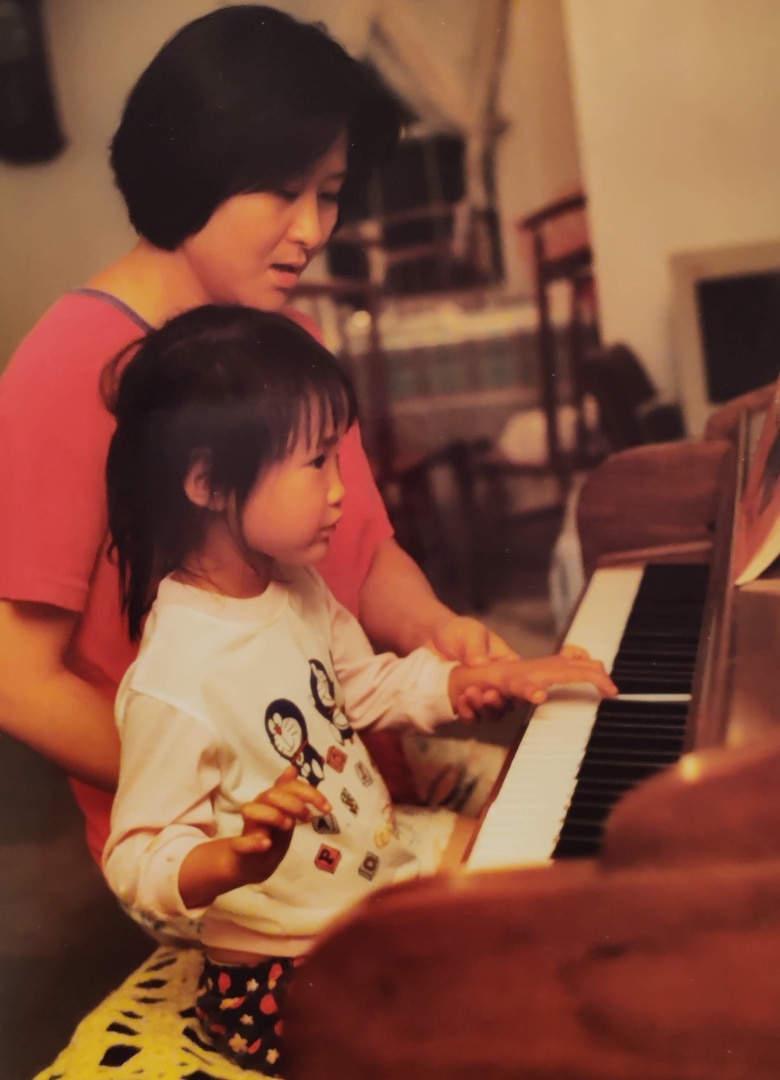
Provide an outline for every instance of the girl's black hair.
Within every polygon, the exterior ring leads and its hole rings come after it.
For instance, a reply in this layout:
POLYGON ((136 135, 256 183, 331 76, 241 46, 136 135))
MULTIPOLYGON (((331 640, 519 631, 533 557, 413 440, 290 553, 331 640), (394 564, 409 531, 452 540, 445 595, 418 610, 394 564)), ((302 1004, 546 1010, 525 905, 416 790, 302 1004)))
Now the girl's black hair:
POLYGON ((111 164, 135 231, 161 249, 173 250, 204 226, 218 206, 233 195, 255 191, 275 191, 307 173, 346 128, 348 138, 348 173, 340 204, 343 211, 364 186, 375 164, 390 153, 398 139, 402 121, 401 108, 371 69, 351 57, 319 24, 303 23, 274 8, 249 3, 222 7, 184 26, 161 48, 132 89, 111 146, 111 164))
POLYGON ((204 305, 176 317, 124 351, 106 367, 103 378, 103 396, 117 423, 108 453, 106 475, 111 554, 118 562, 123 613, 127 615, 131 639, 137 639, 161 577, 179 568, 198 545, 210 511, 194 505, 184 491, 185 478, 199 454, 209 463, 211 489, 234 500, 239 515, 261 471, 284 458, 301 435, 316 447, 328 427, 347 428, 357 416, 354 387, 333 356, 310 335, 286 316, 238 306, 204 305))

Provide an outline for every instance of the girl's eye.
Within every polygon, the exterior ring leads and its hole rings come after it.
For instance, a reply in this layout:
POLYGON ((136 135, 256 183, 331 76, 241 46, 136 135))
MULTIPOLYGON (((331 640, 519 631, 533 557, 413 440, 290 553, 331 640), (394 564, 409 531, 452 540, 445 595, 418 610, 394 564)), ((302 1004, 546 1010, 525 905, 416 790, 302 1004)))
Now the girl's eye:
POLYGON ((338 205, 340 201, 341 192, 339 191, 324 191, 320 193, 319 197, 321 201, 338 205))
POLYGON ((287 202, 295 202, 300 196, 302 192, 287 188, 277 190, 276 194, 282 199, 287 202))
POLYGON ((312 466, 318 469, 322 469, 326 461, 326 455, 323 453, 318 456, 311 462, 312 466))

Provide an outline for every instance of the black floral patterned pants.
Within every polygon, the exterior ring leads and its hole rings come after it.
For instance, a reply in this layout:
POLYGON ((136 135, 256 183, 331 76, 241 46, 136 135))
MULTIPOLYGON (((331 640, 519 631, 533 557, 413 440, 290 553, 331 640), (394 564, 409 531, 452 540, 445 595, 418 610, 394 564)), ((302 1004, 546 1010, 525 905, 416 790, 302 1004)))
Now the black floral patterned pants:
POLYGON ((196 1013, 203 1029, 221 1053, 243 1067, 254 1069, 268 1076, 278 1076, 283 1072, 282 1025, 280 1013, 293 970, 303 962, 303 958, 274 958, 262 961, 255 965, 219 964, 204 956, 204 965, 199 982, 196 1001, 196 1013))

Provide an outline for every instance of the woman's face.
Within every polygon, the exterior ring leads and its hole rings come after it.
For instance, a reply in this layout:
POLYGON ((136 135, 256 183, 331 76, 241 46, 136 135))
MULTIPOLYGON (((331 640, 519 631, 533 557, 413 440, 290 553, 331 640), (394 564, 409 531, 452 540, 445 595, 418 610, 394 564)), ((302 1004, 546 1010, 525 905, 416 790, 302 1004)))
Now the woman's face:
POLYGON ((347 138, 344 132, 306 175, 289 181, 280 191, 250 193, 233 196, 218 206, 205 226, 196 234, 186 239, 178 250, 185 260, 192 279, 194 303, 237 303, 269 311, 282 309, 308 264, 329 238, 337 221, 340 191, 346 174, 347 138))

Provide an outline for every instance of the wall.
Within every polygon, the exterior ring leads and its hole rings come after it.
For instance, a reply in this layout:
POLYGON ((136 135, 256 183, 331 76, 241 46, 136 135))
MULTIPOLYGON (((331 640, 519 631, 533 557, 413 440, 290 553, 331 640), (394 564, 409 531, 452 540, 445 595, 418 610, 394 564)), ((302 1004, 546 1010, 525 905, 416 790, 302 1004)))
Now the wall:
POLYGON ((669 256, 673 252, 780 238, 780 4, 775 0, 563 0, 583 173, 590 201, 590 223, 596 259, 603 330, 606 340, 624 340, 635 348, 665 394, 676 395, 677 383, 670 312, 671 286, 669 256))
POLYGON ((51 65, 62 125, 68 142, 65 152, 51 163, 23 167, 0 164, 0 232, 3 256, 0 265, 0 365, 4 362, 23 334, 55 298, 122 254, 134 239, 108 169, 107 148, 129 87, 163 41, 181 24, 219 5, 211 0, 110 0, 44 0, 44 19, 48 34, 51 65))
POLYGON ((499 105, 499 109, 509 125, 498 146, 498 199, 509 285, 514 292, 529 292, 531 286, 528 263, 523 254, 514 225, 517 219, 580 187, 580 167, 561 4, 559 0, 511 0, 508 38, 499 105))

